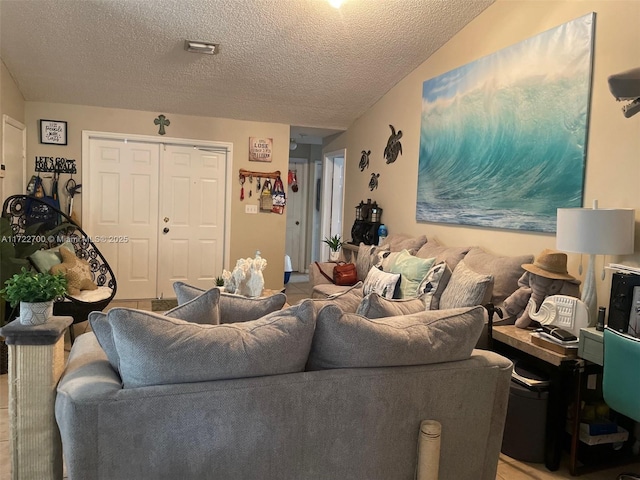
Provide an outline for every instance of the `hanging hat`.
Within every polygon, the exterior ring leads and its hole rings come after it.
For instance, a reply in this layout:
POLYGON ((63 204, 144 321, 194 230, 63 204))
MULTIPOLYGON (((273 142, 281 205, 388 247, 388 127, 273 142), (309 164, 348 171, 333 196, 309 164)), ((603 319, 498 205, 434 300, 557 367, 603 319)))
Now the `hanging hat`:
POLYGON ((522 267, 527 271, 546 278, 566 280, 574 280, 576 279, 567 272, 567 255, 564 253, 548 249, 546 249, 537 256, 533 264, 523 264, 522 267))

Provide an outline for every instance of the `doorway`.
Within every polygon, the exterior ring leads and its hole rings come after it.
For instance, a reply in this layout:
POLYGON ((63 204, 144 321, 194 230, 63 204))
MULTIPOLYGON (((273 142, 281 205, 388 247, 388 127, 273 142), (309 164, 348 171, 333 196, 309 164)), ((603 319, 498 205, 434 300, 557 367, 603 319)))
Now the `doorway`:
POLYGON ((139 136, 126 136, 96 132, 83 132, 83 182, 85 194, 82 212, 82 223, 109 263, 118 279, 118 299, 139 299, 173 297, 173 282, 180 281, 203 288, 209 288, 228 262, 229 251, 230 179, 231 145, 221 143, 139 136))
POLYGON ((26 185, 27 181, 26 176, 26 126, 9 116, 4 114, 2 118, 2 165, 0 171, 0 198, 3 202, 8 196, 25 193, 26 185))
MULTIPOLYGON (((321 235, 320 240, 336 235, 340 235, 344 241, 343 228, 344 181, 346 149, 342 149, 337 151, 325 154, 323 159, 322 174, 323 183, 322 188, 321 215, 321 235)), ((321 245, 321 258, 326 261, 329 257, 329 249, 327 245, 323 243, 321 245)))
POLYGON ((307 247, 307 234, 308 226, 307 217, 309 190, 309 168, 308 159, 302 158, 289 158, 289 170, 295 177, 297 184, 297 191, 292 190, 292 185, 288 185, 286 215, 287 213, 286 242, 285 253, 290 256, 292 272, 306 272, 308 260, 307 247))

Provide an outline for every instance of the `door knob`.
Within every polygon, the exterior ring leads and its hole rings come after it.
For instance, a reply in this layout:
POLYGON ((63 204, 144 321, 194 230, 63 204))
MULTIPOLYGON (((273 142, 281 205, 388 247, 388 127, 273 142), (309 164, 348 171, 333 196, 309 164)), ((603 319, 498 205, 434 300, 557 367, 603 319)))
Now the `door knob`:
POLYGON ((301 223, 298 221, 296 221, 295 224, 298 225, 301 223))
POLYGON ((163 230, 163 233, 166 234, 171 230, 167 227, 166 226, 163 230))

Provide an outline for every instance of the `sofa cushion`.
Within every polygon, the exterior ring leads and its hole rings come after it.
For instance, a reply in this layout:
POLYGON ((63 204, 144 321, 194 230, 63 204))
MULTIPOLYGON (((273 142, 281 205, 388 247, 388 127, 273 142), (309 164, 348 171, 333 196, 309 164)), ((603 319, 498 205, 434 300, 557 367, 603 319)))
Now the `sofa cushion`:
POLYGON ((380 270, 373 265, 365 279, 363 286, 363 295, 367 295, 374 292, 389 299, 394 298, 399 298, 400 274, 387 273, 380 270))
POLYGON ((363 298, 363 282, 357 282, 354 286, 348 287, 341 286, 341 288, 346 290, 328 296, 324 298, 318 298, 302 300, 299 303, 306 301, 311 301, 314 307, 314 310, 316 314, 325 306, 329 304, 335 304, 344 312, 355 313, 363 298))
POLYGON ((131 388, 155 385, 197 382, 282 374, 303 371, 310 350, 315 324, 314 308, 309 301, 298 305, 275 312, 257 320, 231 324, 209 325, 198 324, 138 310, 119 308, 111 309, 107 316, 112 328, 114 341, 119 359, 120 373, 125 388, 131 388))
POLYGON ((389 234, 381 245, 383 246, 388 246, 391 252, 399 252, 406 249, 407 250, 412 251, 412 255, 419 250, 427 241, 427 237, 423 235, 417 237, 405 234, 389 234))
MULTIPOLYGON (((215 325, 219 323, 218 302, 219 304, 220 293, 219 289, 213 288, 199 295, 195 298, 170 310, 164 314, 168 317, 199 324, 208 324, 215 325)), ((112 327, 107 314, 95 311, 90 313, 88 317, 91 327, 100 345, 105 352, 112 367, 119 372, 119 359, 114 340, 112 327)))
POLYGON ((358 280, 364 281, 372 266, 377 266, 379 262, 378 252, 389 251, 389 247, 387 246, 382 247, 373 245, 366 245, 362 242, 359 247, 358 254, 356 260, 356 265, 358 280))
POLYGON ((451 278, 440 299, 439 309, 445 309, 466 307, 485 304, 490 297, 493 280, 492 276, 477 273, 468 268, 464 260, 461 260, 458 264, 452 274, 451 278))
POLYGON ((494 305, 501 305, 505 299, 518 289, 518 281, 525 271, 522 267, 523 264, 532 263, 534 258, 533 255, 509 256, 502 256, 489 253, 478 247, 474 247, 467 254, 464 259, 465 262, 470 269, 478 273, 485 274, 491 274, 494 278, 494 282, 491 301, 494 305))
POLYGON ((376 319, 368 319, 360 315, 343 313, 339 308, 330 305, 323 308, 317 317, 315 333, 307 368, 311 370, 338 368, 378 367, 427 364, 461 360, 469 357, 482 331, 487 312, 482 306, 442 311, 425 311, 408 315, 376 319))
POLYGON ((401 252, 389 266, 390 273, 397 273, 401 275, 400 290, 400 298, 415 298, 417 295, 418 288, 435 262, 435 258, 423 259, 410 254, 406 249, 401 252))
MULTIPOLYGON (((282 293, 259 298, 250 298, 220 291, 219 309, 220 315, 220 323, 232 323, 249 321, 254 320, 281 309, 286 304, 286 295, 282 293)), ((176 294, 179 305, 184 303, 196 297, 204 292, 202 289, 188 285, 182 282, 174 282, 173 288, 176 294)))
POLYGON ((465 256, 472 247, 447 247, 440 245, 434 238, 421 247, 416 254, 417 257, 424 258, 435 258, 435 263, 438 263, 442 261, 446 261, 449 268, 453 271, 457 265, 465 256))
POLYGON ((445 260, 433 265, 418 288, 417 294, 418 296, 422 295, 425 305, 428 309, 435 310, 439 309, 440 298, 448 283, 451 277, 452 273, 445 260))
POLYGON ((427 310, 423 298, 397 299, 387 299, 376 293, 371 293, 362 299, 357 309, 356 313, 370 319, 380 318, 404 315, 421 312, 427 310))

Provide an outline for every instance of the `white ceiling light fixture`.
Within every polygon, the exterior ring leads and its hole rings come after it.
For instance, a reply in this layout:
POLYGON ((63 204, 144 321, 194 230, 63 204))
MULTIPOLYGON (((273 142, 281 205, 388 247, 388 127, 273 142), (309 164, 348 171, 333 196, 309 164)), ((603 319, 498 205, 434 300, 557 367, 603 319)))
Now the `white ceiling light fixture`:
POLYGON ((294 151, 297 147, 298 145, 294 139, 292 138, 291 137, 289 147, 290 151, 294 151))
POLYGON ((328 0, 330 5, 335 8, 338 9, 340 8, 344 0, 328 0))
POLYGON ((197 41, 185 40, 184 47, 186 51, 193 53, 198 53, 212 55, 219 53, 219 44, 214 43, 197 41))

